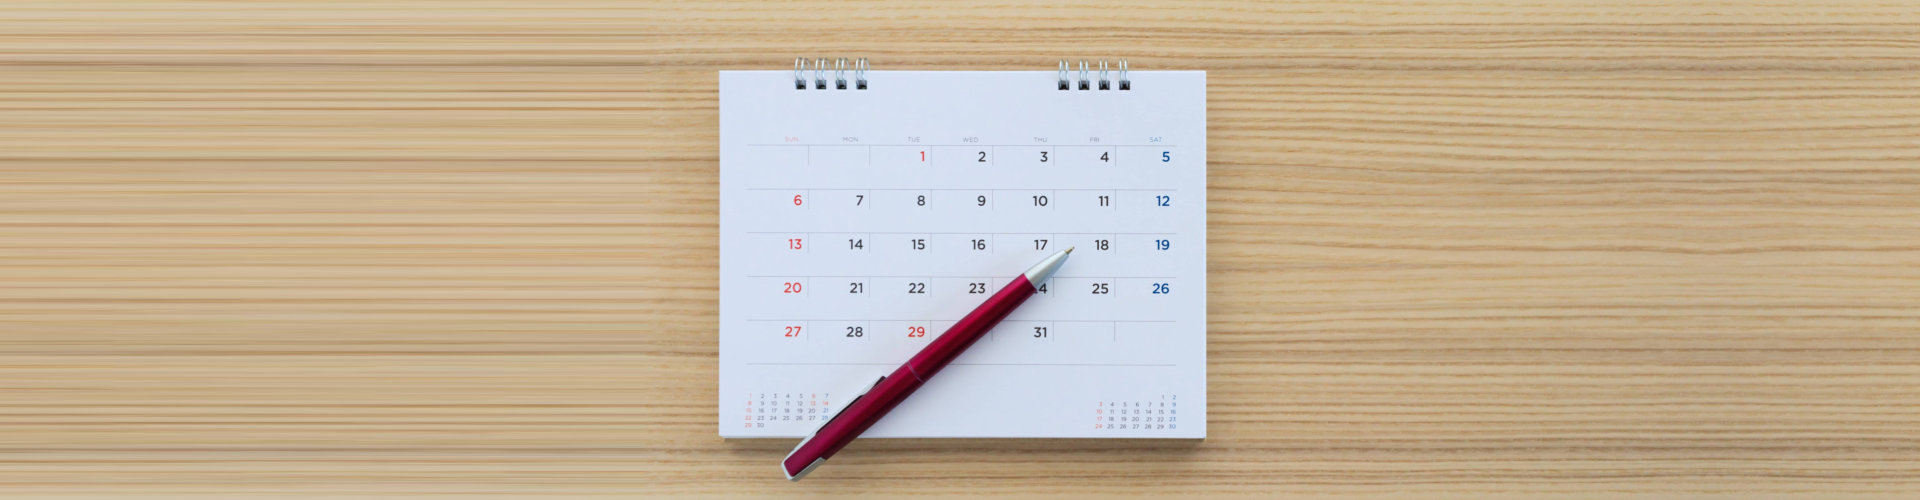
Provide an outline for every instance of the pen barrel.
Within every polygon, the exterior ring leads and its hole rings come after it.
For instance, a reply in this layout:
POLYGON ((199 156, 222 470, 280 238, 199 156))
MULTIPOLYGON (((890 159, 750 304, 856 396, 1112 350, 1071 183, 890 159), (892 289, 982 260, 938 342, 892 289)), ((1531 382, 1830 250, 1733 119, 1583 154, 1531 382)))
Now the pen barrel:
POLYGON ((814 466, 832 456, 873 425, 914 392, 927 380, 952 361, 1036 292, 1035 285, 1023 274, 995 293, 932 341, 912 358, 889 375, 878 380, 875 385, 849 403, 794 449, 781 464, 789 480, 802 476, 814 466))
POLYGON ((925 382, 983 336, 1031 296, 1035 294, 1035 287, 1023 274, 998 291, 940 335, 907 362, 906 366, 918 380, 925 382))

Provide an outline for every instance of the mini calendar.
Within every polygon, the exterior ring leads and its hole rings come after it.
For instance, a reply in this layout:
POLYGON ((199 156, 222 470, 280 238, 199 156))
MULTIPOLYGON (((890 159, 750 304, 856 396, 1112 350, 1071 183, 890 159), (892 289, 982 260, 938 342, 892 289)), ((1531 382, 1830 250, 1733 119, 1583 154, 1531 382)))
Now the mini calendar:
POLYGON ((719 434, 725 437, 802 437, 1028 267, 1050 254, 1072 246, 1072 257, 1033 297, 865 434, 869 437, 1063 437, 1204 438, 1206 427, 1206 82, 1204 72, 1090 70, 1086 63, 1053 71, 867 71, 864 63, 823 62, 793 71, 721 71, 719 434))

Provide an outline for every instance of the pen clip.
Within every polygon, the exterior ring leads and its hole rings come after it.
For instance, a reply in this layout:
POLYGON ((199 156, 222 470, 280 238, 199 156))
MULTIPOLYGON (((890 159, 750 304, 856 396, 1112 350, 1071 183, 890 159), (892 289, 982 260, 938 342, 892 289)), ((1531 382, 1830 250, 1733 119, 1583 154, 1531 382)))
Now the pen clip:
MULTIPOLYGON (((859 390, 856 395, 834 409, 830 413, 814 430, 804 437, 800 443, 796 445, 782 461, 790 458, 815 437, 818 432, 840 416, 846 409, 851 407, 853 403, 864 397, 871 389, 878 386, 887 376, 881 375, 874 382, 859 390)), ((796 474, 792 475, 789 479, 796 481, 805 475, 823 462, 825 458, 821 457, 796 474)))

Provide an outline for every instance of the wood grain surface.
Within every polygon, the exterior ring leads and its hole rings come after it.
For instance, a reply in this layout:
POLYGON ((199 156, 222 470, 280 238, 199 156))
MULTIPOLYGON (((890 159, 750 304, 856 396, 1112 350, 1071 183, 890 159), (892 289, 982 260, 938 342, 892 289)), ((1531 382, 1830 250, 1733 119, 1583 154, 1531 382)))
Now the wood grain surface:
POLYGON ((930 497, 979 493, 1116 497, 1179 493, 1250 497, 1920 497, 1920 5, 1913 2, 1767 2, 1665 1, 1498 3, 1435 1, 978 3, 456 2, 396 0, 303 2, 9 2, 0 6, 0 497, 126 496, 216 498, 373 495, 930 497), (1050 69, 1057 58, 1127 57, 1135 68, 1209 71, 1211 436, 1203 441, 1035 440, 862 440, 802 484, 788 484, 774 470, 791 440, 720 440, 717 431, 717 70, 786 68, 797 56, 870 57, 876 69, 1050 69))

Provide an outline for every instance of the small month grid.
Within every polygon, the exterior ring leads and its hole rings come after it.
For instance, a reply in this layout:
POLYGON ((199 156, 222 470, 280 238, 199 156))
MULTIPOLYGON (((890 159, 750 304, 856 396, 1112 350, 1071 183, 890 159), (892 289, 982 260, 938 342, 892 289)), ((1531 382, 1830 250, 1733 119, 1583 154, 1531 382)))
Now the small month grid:
POLYGON ((1136 72, 1129 94, 1060 94, 1048 87, 1050 72, 875 72, 869 91, 803 94, 779 91, 782 72, 722 72, 721 317, 721 435, 731 437, 804 436, 1037 260, 1067 247, 1075 250, 1067 264, 1021 307, 865 435, 877 437, 1204 437, 1205 380, 1205 171, 1203 74, 1136 72), (1087 427, 1089 406, 1102 421, 1087 427))
POLYGON ((1148 400, 1105 400, 1096 402, 1092 421, 1094 430, 1121 433, 1136 431, 1177 430, 1179 425, 1179 403, 1177 395, 1161 395, 1157 398, 1148 400))
POLYGON ((748 429, 759 428, 764 429, 770 424, 776 427, 811 424, 816 426, 825 419, 830 395, 826 393, 768 393, 763 392, 750 394, 743 402, 742 427, 748 429))

